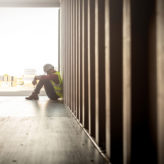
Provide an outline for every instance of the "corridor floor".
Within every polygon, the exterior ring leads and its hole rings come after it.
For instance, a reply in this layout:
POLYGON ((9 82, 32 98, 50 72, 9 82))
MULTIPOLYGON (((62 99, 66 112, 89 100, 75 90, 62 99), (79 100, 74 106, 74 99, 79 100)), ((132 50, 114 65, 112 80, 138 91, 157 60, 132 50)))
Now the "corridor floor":
POLYGON ((15 96, 11 97, 2 97, 1 95, 0 100, 0 164, 63 164, 102 164, 106 163, 105 161, 94 146, 85 133, 78 124, 75 119, 71 116, 70 112, 66 109, 62 103, 49 100, 47 97, 40 97, 40 100, 36 101, 28 101, 24 99, 24 97, 15 96))

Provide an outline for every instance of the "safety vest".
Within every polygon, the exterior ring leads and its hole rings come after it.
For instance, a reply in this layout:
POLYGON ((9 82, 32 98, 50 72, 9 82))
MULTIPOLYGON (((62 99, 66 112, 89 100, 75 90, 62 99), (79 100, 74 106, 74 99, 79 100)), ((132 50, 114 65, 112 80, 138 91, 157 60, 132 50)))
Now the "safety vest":
POLYGON ((55 72, 54 74, 58 76, 59 83, 57 84, 52 80, 50 80, 51 84, 52 84, 57 96, 59 96, 61 99, 63 96, 63 81, 62 80, 59 72, 55 72))

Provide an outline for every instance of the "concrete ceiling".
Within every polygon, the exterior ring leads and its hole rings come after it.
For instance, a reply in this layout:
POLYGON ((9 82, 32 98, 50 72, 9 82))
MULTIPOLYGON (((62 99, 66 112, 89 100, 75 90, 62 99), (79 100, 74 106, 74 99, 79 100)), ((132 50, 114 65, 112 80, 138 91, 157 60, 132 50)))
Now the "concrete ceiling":
POLYGON ((60 0, 0 0, 0 7, 59 7, 60 5, 60 0))

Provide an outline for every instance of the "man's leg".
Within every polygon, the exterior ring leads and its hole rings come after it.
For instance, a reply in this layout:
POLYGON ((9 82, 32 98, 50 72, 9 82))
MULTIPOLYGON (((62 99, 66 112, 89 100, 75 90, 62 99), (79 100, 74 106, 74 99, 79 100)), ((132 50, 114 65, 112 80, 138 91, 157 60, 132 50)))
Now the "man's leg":
POLYGON ((52 84, 51 83, 49 80, 45 80, 44 83, 44 85, 45 91, 48 97, 53 100, 56 100, 60 97, 57 96, 52 84))
POLYGON ((35 89, 33 93, 38 94, 39 94, 41 89, 44 85, 44 84, 46 81, 42 79, 43 80, 39 80, 38 84, 37 84, 35 89))
POLYGON ((28 100, 38 100, 39 99, 38 95, 40 92, 40 91, 44 84, 44 81, 43 80, 39 80, 38 84, 37 84, 35 89, 32 94, 28 97, 25 98, 28 100))
POLYGON ((57 100, 58 96, 57 96, 55 91, 50 81, 46 79, 43 79, 39 80, 39 81, 34 91, 31 96, 27 97, 26 98, 26 99, 31 100, 37 100, 39 99, 38 94, 39 94, 42 87, 44 86, 45 90, 46 93, 49 98, 53 100, 57 100))

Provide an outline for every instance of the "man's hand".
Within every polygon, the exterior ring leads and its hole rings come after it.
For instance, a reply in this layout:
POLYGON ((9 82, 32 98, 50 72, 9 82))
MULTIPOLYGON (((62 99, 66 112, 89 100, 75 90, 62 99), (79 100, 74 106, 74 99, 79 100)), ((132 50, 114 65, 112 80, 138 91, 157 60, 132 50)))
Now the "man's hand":
POLYGON ((32 83, 34 85, 38 84, 37 83, 36 79, 34 77, 34 81, 33 79, 32 83))

